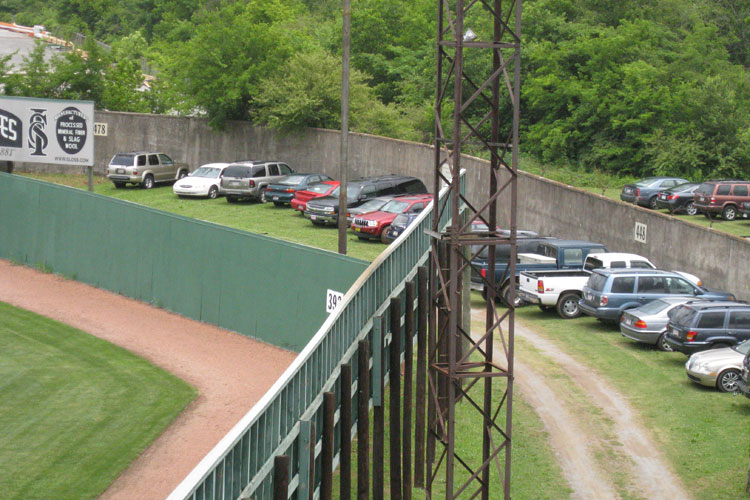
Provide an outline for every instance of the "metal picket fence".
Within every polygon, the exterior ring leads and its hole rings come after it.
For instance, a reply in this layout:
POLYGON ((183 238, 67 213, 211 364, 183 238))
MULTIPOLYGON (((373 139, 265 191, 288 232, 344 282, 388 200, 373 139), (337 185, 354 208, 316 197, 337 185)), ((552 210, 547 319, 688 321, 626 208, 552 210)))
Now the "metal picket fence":
MULTIPOLYGON (((346 293, 340 306, 328 318, 297 358, 263 397, 206 456, 169 496, 167 500, 190 500, 271 499, 274 495, 272 478, 275 456, 286 455, 290 457, 290 476, 287 499, 318 498, 321 479, 320 468, 314 468, 314 477, 310 478, 306 464, 317 459, 322 446, 323 394, 330 391, 340 392, 340 366, 355 360, 359 340, 372 339, 374 329, 381 336, 379 318, 387 314, 390 299, 402 294, 406 282, 414 279, 418 267, 427 263, 430 242, 425 230, 430 230, 433 212, 429 207, 410 225, 406 232, 380 255, 346 293), (314 428, 313 438, 300 430, 314 428), (312 456, 303 450, 314 449, 312 456)), ((439 222, 443 229, 450 223, 449 214, 446 210, 439 222)), ((336 441, 334 463, 338 463, 338 453, 341 443, 336 441)), ((373 368, 379 365, 376 354, 370 361, 373 368)), ((443 188, 439 197, 449 196, 449 189, 443 188)), ((465 190, 465 177, 462 171, 461 192, 465 190)), ((356 428, 356 418, 348 435, 356 428)), ((357 385, 356 378, 352 382, 353 390, 357 385)))

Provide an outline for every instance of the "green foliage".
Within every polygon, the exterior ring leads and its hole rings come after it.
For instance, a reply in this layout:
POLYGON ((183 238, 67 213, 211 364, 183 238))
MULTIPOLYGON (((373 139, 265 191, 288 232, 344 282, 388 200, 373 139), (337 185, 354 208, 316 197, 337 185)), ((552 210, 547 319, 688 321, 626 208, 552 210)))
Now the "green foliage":
MULTIPOLYGON (((255 120, 281 130, 298 132, 310 127, 337 129, 341 127, 342 60, 320 51, 295 55, 275 73, 262 81, 252 104, 255 109, 253 116, 255 120)), ((376 98, 373 90, 364 83, 366 76, 354 69, 350 74, 350 128, 357 131, 394 137, 413 138, 416 134, 394 105, 385 105, 376 98)))

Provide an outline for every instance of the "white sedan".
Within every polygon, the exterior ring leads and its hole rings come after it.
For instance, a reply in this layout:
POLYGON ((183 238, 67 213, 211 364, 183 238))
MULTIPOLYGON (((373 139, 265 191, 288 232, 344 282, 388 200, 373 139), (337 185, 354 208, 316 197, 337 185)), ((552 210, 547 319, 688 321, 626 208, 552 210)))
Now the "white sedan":
POLYGON ((223 171, 231 164, 227 163, 211 163, 202 166, 194 171, 190 175, 175 182, 173 186, 173 192, 180 197, 187 196, 196 196, 207 197, 211 199, 216 199, 221 192, 220 182, 223 171))
POLYGON ((738 383, 742 369, 743 360, 750 350, 750 339, 734 346, 703 351, 692 354, 685 365, 688 378, 694 382, 706 386, 715 387, 722 392, 735 392, 738 388, 738 383))

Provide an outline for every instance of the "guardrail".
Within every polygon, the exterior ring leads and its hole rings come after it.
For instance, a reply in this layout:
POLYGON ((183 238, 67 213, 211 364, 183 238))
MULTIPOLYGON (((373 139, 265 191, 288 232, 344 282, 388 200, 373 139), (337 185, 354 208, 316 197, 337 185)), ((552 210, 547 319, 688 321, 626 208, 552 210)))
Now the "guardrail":
MULTIPOLYGON (((270 499, 273 493, 272 477, 274 457, 289 454, 292 463, 288 497, 300 492, 316 491, 320 482, 320 476, 310 482, 307 471, 299 463, 309 463, 310 458, 302 451, 311 444, 317 455, 320 450, 323 393, 334 390, 342 364, 350 362, 357 350, 358 341, 372 336, 374 325, 381 326, 376 319, 387 311, 390 299, 401 294, 406 282, 414 278, 418 267, 426 262, 429 255, 430 241, 424 230, 431 229, 433 211, 428 207, 392 245, 377 258, 347 292, 340 306, 325 322, 292 364, 262 398, 207 455, 169 496, 167 500, 226 500, 239 498, 270 499), (300 432, 302 425, 308 426, 316 421, 314 443, 302 442, 310 436, 300 432)), ((450 221, 448 209, 441 216, 440 227, 445 228, 450 221)), ((451 195, 447 187, 440 192, 440 198, 451 195)), ((465 190, 465 175, 461 173, 461 191, 465 190)), ((335 464, 341 442, 336 442, 335 464)))

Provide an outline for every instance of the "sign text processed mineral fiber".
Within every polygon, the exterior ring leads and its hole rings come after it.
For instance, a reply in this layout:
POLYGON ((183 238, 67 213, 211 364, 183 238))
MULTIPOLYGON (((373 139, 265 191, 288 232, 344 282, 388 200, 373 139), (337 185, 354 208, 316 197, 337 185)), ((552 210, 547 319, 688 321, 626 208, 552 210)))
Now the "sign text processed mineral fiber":
POLYGON ((90 101, 80 101, 37 99, 14 97, 0 97, 0 161, 28 162, 92 166, 94 161, 94 103, 90 101))

